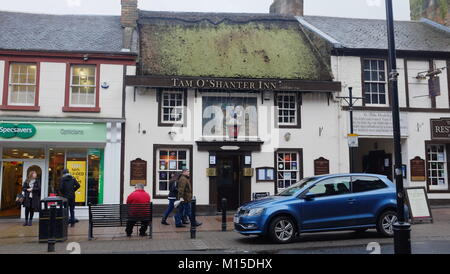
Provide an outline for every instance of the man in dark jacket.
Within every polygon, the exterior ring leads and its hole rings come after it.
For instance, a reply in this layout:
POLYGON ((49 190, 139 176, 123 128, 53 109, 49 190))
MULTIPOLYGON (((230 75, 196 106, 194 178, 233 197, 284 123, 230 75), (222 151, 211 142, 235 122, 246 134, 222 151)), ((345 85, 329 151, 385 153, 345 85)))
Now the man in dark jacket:
POLYGON ((190 172, 188 169, 184 169, 178 181, 178 197, 181 203, 178 207, 176 216, 175 214, 176 227, 184 227, 182 217, 183 211, 189 218, 192 224, 196 226, 202 225, 202 223, 198 222, 194 224, 191 210, 191 206, 193 194, 191 181, 190 178, 190 172))
POLYGON ((75 193, 80 187, 80 185, 75 178, 71 175, 67 169, 64 169, 62 173, 62 177, 60 181, 59 189, 61 196, 67 199, 70 213, 70 220, 69 222, 72 228, 75 224, 75 193))

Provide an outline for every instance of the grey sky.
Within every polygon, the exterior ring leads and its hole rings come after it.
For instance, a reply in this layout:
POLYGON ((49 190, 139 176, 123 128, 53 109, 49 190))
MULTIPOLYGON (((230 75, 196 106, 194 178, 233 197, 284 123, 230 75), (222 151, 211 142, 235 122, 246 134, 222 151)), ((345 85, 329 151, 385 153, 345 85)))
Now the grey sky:
MULTIPOLYGON (((0 10, 60 14, 111 14, 116 15, 120 14, 120 0, 12 0, 0 0, 0 10)), ((139 8, 145 10, 217 12, 242 12, 267 13, 272 0, 158 0, 139 0, 139 8)), ((305 15, 317 15, 347 17, 372 18, 385 19, 385 11, 384 0, 305 0, 305 15)), ((401 20, 409 20, 409 0, 394 0, 395 7, 396 19, 401 20)))

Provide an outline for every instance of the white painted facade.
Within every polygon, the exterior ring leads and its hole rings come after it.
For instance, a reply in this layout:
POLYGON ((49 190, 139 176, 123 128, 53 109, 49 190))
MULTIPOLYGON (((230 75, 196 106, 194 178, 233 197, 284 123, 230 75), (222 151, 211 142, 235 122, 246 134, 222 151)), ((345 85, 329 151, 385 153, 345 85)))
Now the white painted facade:
MULTIPOLYGON (((118 62, 108 62, 100 64, 100 85, 107 84, 107 88, 102 87, 98 89, 100 93, 99 112, 63 112, 66 84, 66 62, 40 61, 39 111, 22 111, 0 110, 0 123, 24 123, 28 124, 51 123, 77 126, 89 124, 99 124, 106 128, 102 141, 91 142, 85 140, 65 142, 60 140, 56 141, 34 141, 33 138, 26 140, 16 138, 8 139, 0 138, 0 162, 2 166, 6 159, 2 159, 2 151, 6 148, 42 148, 45 152, 45 159, 42 159, 42 198, 48 197, 48 185, 49 155, 49 149, 56 148, 103 149, 104 171, 102 175, 104 179, 103 204, 116 204, 121 202, 120 192, 121 188, 122 126, 125 121, 122 113, 123 99, 123 86, 125 65, 118 62)), ((5 61, 0 55, 0 103, 2 101, 5 71, 5 61)), ((88 215, 88 206, 77 206, 76 211, 77 218, 86 219, 88 215)), ((28 163, 31 159, 16 159, 28 163)), ((0 176, 0 187, 2 182, 0 176)), ((22 218, 24 213, 22 209, 22 218)))

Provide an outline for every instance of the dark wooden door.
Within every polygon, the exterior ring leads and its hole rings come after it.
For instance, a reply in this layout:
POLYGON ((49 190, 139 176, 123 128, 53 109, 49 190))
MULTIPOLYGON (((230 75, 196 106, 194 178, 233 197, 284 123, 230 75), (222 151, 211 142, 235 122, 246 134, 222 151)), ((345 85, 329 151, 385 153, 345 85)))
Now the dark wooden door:
POLYGON ((240 176, 239 157, 234 155, 224 155, 222 156, 218 156, 217 161, 217 176, 216 180, 217 194, 217 200, 218 210, 221 211, 221 202, 223 198, 227 198, 227 210, 234 210, 238 208, 240 201, 240 176))
POLYGON ((369 154, 365 156, 363 161, 364 169, 364 173, 377 174, 383 175, 387 176, 392 181, 393 169, 392 158, 392 154, 388 154, 383 151, 371 151, 369 154))

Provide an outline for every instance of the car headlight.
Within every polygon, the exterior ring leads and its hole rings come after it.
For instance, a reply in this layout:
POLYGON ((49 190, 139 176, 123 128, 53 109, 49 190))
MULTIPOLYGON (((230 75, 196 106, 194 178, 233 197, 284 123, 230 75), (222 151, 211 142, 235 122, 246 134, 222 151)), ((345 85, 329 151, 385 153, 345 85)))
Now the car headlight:
POLYGON ((264 212, 265 208, 253 208, 255 209, 251 209, 247 211, 246 211, 245 215, 248 216, 259 216, 264 212))

